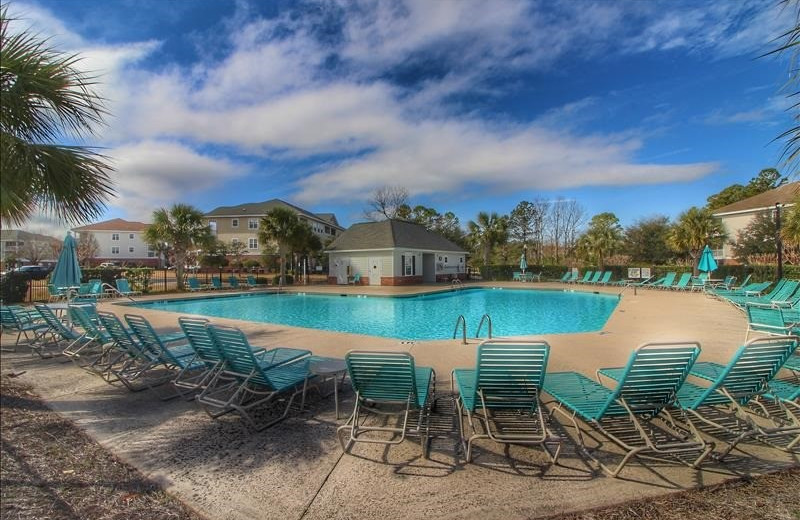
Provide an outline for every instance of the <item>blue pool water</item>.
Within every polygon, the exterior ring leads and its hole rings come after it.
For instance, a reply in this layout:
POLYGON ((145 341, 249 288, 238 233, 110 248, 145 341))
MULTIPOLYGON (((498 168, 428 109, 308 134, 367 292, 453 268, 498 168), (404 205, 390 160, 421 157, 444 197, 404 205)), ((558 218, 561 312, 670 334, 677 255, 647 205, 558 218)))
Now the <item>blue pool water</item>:
MULTIPOLYGON (((487 313, 492 317, 494 336, 512 336, 596 331, 602 329, 619 301, 615 295, 554 291, 501 289, 487 288, 398 297, 321 295, 304 293, 263 294, 246 294, 229 297, 157 301, 135 304, 139 307, 182 313, 269 323, 411 340, 451 339, 457 319, 462 313, 466 319, 468 338, 474 336, 482 316, 487 313)), ((484 325, 480 336, 486 336, 488 327, 484 325)))
MULTIPOLYGON (((473 337, 484 313, 492 316, 493 336, 520 336, 601 330, 620 300, 613 295, 572 292, 482 288, 409 296, 388 297, 350 295, 346 296, 299 293, 267 294, 244 294, 235 296, 153 301, 140 303, 134 306, 181 313, 279 324, 408 340, 451 339, 459 315, 463 314, 467 323, 467 337, 473 337)), ((485 323, 480 336, 486 337, 488 328, 485 323)))

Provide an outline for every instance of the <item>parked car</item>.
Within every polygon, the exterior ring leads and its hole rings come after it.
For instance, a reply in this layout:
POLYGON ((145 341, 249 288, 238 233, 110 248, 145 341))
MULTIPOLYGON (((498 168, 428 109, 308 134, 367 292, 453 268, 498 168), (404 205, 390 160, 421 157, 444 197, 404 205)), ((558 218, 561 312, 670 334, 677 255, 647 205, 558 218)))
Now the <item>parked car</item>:
POLYGON ((105 269, 111 269, 116 268, 119 266, 114 262, 104 262, 100 264, 99 263, 98 268, 105 269))
POLYGON ((31 279, 39 280, 44 279, 49 275, 53 268, 45 265, 25 265, 27 266, 22 266, 14 270, 16 272, 25 275, 31 279))

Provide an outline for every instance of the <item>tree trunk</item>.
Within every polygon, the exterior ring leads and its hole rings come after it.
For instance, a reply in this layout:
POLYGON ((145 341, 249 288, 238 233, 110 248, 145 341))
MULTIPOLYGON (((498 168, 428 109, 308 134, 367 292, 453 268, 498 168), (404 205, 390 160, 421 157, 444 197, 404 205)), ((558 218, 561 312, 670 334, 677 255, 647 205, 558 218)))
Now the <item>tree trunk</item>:
POLYGON ((183 276, 184 272, 185 256, 185 252, 176 250, 175 253, 176 264, 175 267, 176 278, 177 290, 182 291, 184 290, 184 283, 183 276))
POLYGON ((286 264, 285 253, 284 249, 279 246, 280 265, 279 286, 285 285, 286 264))

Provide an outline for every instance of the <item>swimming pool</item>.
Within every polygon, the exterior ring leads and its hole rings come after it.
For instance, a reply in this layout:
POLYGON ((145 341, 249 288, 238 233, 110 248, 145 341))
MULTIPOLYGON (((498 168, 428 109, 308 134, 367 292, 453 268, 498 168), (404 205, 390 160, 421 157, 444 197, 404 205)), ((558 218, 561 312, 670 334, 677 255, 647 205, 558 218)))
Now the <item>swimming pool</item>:
MULTIPOLYGON (((616 295, 597 294, 579 292, 489 288, 471 288, 463 290, 407 296, 328 295, 305 293, 257 294, 144 302, 132 306, 157 310, 268 323, 411 340, 451 339, 458 315, 464 315, 467 325, 467 335, 473 337, 484 313, 491 315, 494 336, 513 336, 596 331, 602 329, 619 301, 616 295)), ((488 327, 484 325, 480 336, 486 336, 488 327)))

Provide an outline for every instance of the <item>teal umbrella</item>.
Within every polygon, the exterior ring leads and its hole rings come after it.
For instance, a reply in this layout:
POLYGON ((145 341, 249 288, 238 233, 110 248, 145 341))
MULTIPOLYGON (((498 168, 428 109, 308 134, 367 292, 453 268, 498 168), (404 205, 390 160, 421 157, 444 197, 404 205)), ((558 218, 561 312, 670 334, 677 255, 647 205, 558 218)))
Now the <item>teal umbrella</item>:
POLYGON ((698 265, 698 270, 709 273, 717 269, 718 267, 717 263, 714 258, 712 251, 708 245, 706 245, 702 252, 698 265))
POLYGON ((524 252, 521 256, 520 262, 519 266, 523 273, 524 274, 528 266, 524 252))
POLYGON ((69 232, 64 240, 62 249, 55 268, 51 276, 51 282, 57 289, 79 287, 81 280, 81 271, 77 256, 77 247, 74 239, 69 232))

